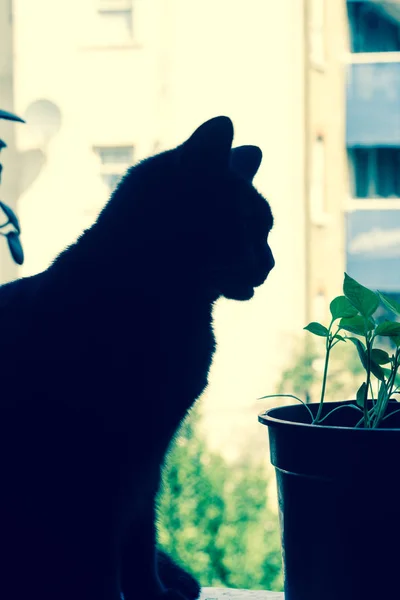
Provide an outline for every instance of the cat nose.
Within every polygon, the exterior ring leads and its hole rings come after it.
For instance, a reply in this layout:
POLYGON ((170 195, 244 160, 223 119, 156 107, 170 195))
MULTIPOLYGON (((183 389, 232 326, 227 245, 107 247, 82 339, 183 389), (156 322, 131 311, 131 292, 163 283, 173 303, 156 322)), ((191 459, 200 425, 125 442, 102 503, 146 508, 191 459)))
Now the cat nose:
POLYGON ((275 260, 271 250, 268 245, 263 245, 263 248, 259 247, 258 261, 256 258, 255 268, 254 286, 257 287, 263 284, 267 278, 270 272, 275 266, 275 260))
POLYGON ((266 259, 268 271, 268 273, 274 268, 275 264, 275 259, 273 254, 268 244, 267 247, 267 255, 266 259))
POLYGON ((269 272, 270 271, 275 267, 275 259, 271 251, 270 266, 269 272))

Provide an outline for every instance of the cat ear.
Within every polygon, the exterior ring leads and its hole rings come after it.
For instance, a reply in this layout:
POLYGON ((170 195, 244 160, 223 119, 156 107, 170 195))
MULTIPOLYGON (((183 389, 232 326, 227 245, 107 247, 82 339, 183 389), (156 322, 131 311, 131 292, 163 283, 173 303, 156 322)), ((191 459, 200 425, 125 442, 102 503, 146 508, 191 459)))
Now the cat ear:
POLYGON ((233 137, 233 125, 231 120, 227 117, 223 116, 218 116, 202 124, 182 146, 182 162, 188 166, 193 167, 202 167, 206 166, 219 169, 223 169, 229 167, 231 149, 233 137))
POLYGON ((262 152, 260 148, 256 146, 246 145, 232 149, 231 154, 231 169, 248 181, 251 182, 256 174, 262 161, 262 152))

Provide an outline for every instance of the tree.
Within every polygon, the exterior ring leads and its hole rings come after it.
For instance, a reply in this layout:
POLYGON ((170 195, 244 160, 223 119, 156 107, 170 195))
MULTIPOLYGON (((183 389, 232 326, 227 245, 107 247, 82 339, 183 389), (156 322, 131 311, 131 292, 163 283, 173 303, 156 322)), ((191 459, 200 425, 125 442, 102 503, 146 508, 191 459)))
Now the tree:
MULTIPOLYGON (((305 401, 318 402, 320 398, 324 358, 324 346, 318 344, 319 340, 314 341, 307 332, 301 340, 293 357, 291 366, 284 370, 277 388, 277 394, 293 394, 305 401)), ((354 398, 357 390, 363 381, 365 372, 355 349, 351 342, 339 344, 331 353, 328 375, 326 401, 337 401, 354 398)), ((288 399, 289 403, 293 404, 293 399, 288 399)))
POLYGON ((158 533, 160 545, 177 561, 193 574, 203 586, 232 587, 278 590, 282 590, 281 556, 278 518, 267 505, 268 479, 265 466, 250 456, 244 456, 234 465, 228 465, 221 456, 209 450, 200 429, 200 419, 198 411, 194 410, 185 421, 169 452, 163 476, 163 488, 158 499, 159 513, 158 533))

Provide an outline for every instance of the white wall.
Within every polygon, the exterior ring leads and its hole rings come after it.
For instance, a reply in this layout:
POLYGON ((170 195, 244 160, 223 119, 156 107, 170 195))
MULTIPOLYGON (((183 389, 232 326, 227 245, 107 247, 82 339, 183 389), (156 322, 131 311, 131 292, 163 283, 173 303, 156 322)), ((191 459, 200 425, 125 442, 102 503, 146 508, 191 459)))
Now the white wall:
MULTIPOLYGON (((205 119, 220 114, 227 114, 233 119, 236 131, 235 144, 251 143, 260 145, 265 157, 254 184, 270 200, 276 220, 276 228, 271 237, 271 245, 276 258, 276 268, 252 301, 245 304, 221 301, 215 315, 218 350, 211 374, 209 390, 205 395, 209 430, 215 443, 226 447, 229 440, 237 440, 243 430, 250 431, 257 427, 256 419, 255 398, 273 392, 280 368, 286 364, 286 354, 292 342, 285 343, 285 332, 301 332, 305 316, 304 215, 304 187, 303 2, 299 0, 249 0, 243 1, 215 0, 192 1, 175 0, 176 19, 171 34, 172 48, 170 58, 169 98, 171 111, 169 133, 170 145, 174 145, 205 119)), ((260 411, 265 403, 259 402, 260 411)))
MULTIPOLYGON (((47 146, 42 146, 46 156, 46 165, 33 185, 20 199, 19 210, 27 259, 20 273, 30 274, 46 267, 56 254, 70 242, 88 223, 83 214, 87 206, 97 202, 99 207, 105 203, 106 197, 98 179, 98 166, 92 151, 93 145, 113 145, 134 144, 136 160, 151 153, 157 129, 157 94, 159 83, 156 77, 158 66, 158 46, 145 2, 138 2, 135 13, 136 26, 139 33, 131 47, 113 48, 102 47, 93 32, 95 17, 94 2, 39 0, 15 0, 16 103, 22 115, 33 101, 44 98, 54 102, 61 110, 61 129, 47 146)), ((29 123, 20 133, 19 142, 21 149, 37 145, 36 133, 29 123)))

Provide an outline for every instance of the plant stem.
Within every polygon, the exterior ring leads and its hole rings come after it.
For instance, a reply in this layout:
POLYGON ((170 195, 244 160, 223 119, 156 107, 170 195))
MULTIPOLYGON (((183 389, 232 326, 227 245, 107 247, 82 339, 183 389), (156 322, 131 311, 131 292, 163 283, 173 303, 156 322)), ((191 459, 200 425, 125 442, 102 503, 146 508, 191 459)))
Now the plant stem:
POLYGON ((370 380, 370 387, 371 399, 374 400, 374 393, 372 383, 370 380))
MULTIPOLYGON (((362 412, 362 409, 359 407, 353 404, 347 404, 349 405, 340 406, 333 409, 319 421, 319 424, 323 422, 325 420, 331 415, 335 412, 339 410, 342 410, 346 408, 351 408, 355 409, 359 412, 362 412)), ((361 421, 363 420, 362 418, 361 421)))
POLYGON ((322 411, 325 394, 327 378, 329 362, 330 351, 331 349, 332 339, 329 334, 326 341, 326 355, 325 360, 323 377, 321 395, 320 401, 318 409, 317 414, 312 424, 318 424, 322 411))
POLYGON ((367 344, 367 378, 364 397, 364 425, 366 429, 370 426, 370 422, 368 408, 368 394, 370 386, 371 351, 372 347, 373 339, 371 340, 366 340, 367 344))
MULTIPOLYGON (((354 428, 358 428, 364 421, 364 414, 363 417, 358 421, 354 427, 354 428)), ((375 410, 375 406, 369 410, 369 418, 371 418, 374 416, 375 410)))
POLYGON ((313 415, 311 410, 303 400, 292 394, 270 394, 272 395, 268 395, 258 398, 257 399, 257 400, 273 398, 278 397, 286 397, 293 398, 297 400, 305 406, 305 407, 308 411, 311 417, 311 421, 313 422, 313 415))
POLYGON ((387 419, 393 415, 399 412, 400 412, 400 409, 398 409, 390 413, 389 414, 382 418, 381 422, 385 421, 387 419))
POLYGON ((397 371, 399 366, 399 347, 398 349, 397 347, 392 366, 392 371, 389 378, 388 383, 388 395, 389 399, 393 392, 393 387, 395 383, 397 371))

